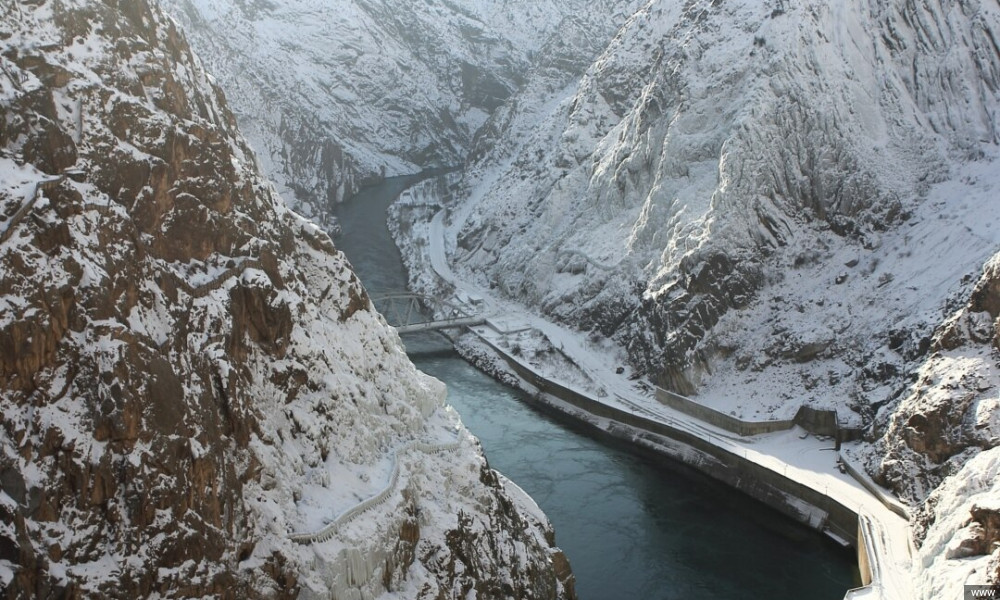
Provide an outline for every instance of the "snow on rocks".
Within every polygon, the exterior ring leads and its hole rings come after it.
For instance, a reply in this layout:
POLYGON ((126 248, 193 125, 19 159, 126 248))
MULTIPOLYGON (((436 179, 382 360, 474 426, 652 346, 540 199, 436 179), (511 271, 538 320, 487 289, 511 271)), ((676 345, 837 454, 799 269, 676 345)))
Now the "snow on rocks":
MULTIPOLYGON (((230 0, 165 0, 164 4, 189 35, 226 92, 241 125, 259 154, 262 169, 296 208, 329 224, 332 205, 357 191, 367 180, 462 163, 479 129, 536 66, 536 57, 549 58, 544 45, 561 45, 574 38, 592 45, 586 59, 600 50, 599 44, 628 9, 593 0, 546 0, 539 2, 452 3, 436 0, 425 2, 298 0, 262 5, 230 0)), ((556 65, 537 60, 544 68, 585 68, 588 60, 556 65)))
POLYGON ((920 597, 928 600, 945 596, 967 584, 981 585, 1000 580, 1000 530, 996 529, 1000 521, 1000 448, 992 448, 970 459, 928 497, 924 511, 928 518, 926 528, 921 533, 923 539, 918 556, 927 578, 920 597))
MULTIPOLYGON (((706 389, 728 409, 743 410, 735 398, 745 378, 752 377, 803 393, 820 406, 851 400, 859 412, 884 399, 883 374, 864 371, 891 332, 933 328, 960 275, 977 269, 996 241, 995 215, 988 210, 995 150, 981 145, 970 162, 965 140, 995 138, 989 120, 981 121, 977 106, 996 106, 992 66, 976 62, 974 42, 996 25, 994 7, 964 14, 927 5, 869 9, 818 4, 775 9, 766 3, 749 1, 699 8, 653 1, 639 9, 575 86, 527 87, 517 99, 522 111, 484 138, 485 153, 446 194, 450 217, 447 247, 462 278, 520 300, 553 319, 615 338, 647 376, 684 394, 706 389), (963 85, 958 89, 916 85, 902 64, 920 51, 930 73, 942 53, 949 56, 944 70, 963 85), (960 107, 979 79, 987 84, 974 92, 968 117, 950 119, 951 128, 931 128, 913 104, 960 107), (926 47, 910 40, 915 33, 904 23, 941 20, 940 39, 926 47), (858 304, 881 307, 891 315, 859 309, 858 304), (875 39, 875 53, 862 52, 875 39), (567 260, 582 253, 590 261, 567 260)), ((758 410, 773 389, 746 408, 758 410)))
MULTIPOLYGON (((1000 27, 997 7, 977 2, 971 11, 934 2, 896 3, 870 8, 848 3, 775 7, 749 1, 694 8, 654 1, 640 9, 577 84, 526 88, 466 171, 444 183, 425 183, 393 208, 397 237, 417 289, 452 288, 481 297, 497 314, 516 315, 568 349, 589 376, 607 383, 611 364, 687 394, 715 410, 748 420, 789 418, 801 404, 836 409, 852 425, 887 439, 861 452, 867 470, 918 510, 920 524, 941 517, 924 499, 943 482, 960 481, 963 465, 984 448, 996 446, 994 308, 977 276, 1000 243, 1000 223, 995 210, 996 164, 996 57, 986 39, 1000 27), (956 314, 971 290, 975 306, 956 314), (595 341, 606 336, 619 343, 608 349, 595 341), (937 85, 938 75, 955 84, 937 85)), ((919 592, 931 598, 944 589, 928 585, 919 592)), ((630 399, 638 392, 626 383, 619 392, 630 399)), ((947 561, 933 564, 942 578, 949 568, 947 561)), ((947 594, 961 593, 955 578, 947 594)))
POLYGON ((481 597, 571 598, 573 576, 552 566, 561 555, 529 510, 507 496, 455 413, 446 407, 444 385, 418 372, 329 238, 286 208, 274 187, 263 178, 222 97, 176 27, 153 3, 140 0, 113 6, 92 0, 43 1, 5 6, 0 24, 0 106, 0 211, 8 228, 0 245, 0 415, 0 581, 6 589, 106 597, 235 595, 241 597, 415 596, 418 590, 460 598, 479 588, 481 597), (314 548, 296 544, 290 533, 315 527, 384 487, 397 449, 413 447, 397 462, 400 483, 382 498, 389 511, 367 510, 314 548))
MULTIPOLYGON (((421 290, 463 282, 465 294, 510 300, 542 329, 550 320, 616 340, 618 348, 592 348, 586 335, 546 328, 548 343, 567 343, 593 358, 580 368, 604 381, 609 363, 698 399, 718 411, 751 420, 788 417, 801 403, 836 409, 855 425, 871 425, 888 436, 867 468, 914 503, 957 474, 979 448, 995 445, 995 393, 995 351, 986 343, 996 315, 980 308, 960 317, 947 332, 978 342, 978 348, 934 347, 933 330, 958 304, 999 242, 995 209, 998 66, 994 45, 1000 9, 988 2, 789 3, 747 0, 717 4, 654 1, 617 6, 618 14, 579 14, 559 26, 557 37, 508 26, 511 41, 529 42, 538 58, 511 101, 486 113, 448 98, 415 95, 454 114, 463 152, 478 124, 470 164, 461 178, 432 193, 397 219, 414 239, 445 239, 442 245, 413 246, 413 276, 421 290), (446 276, 444 283, 428 274, 427 264, 446 276)), ((214 7, 183 3, 179 19, 238 26, 235 45, 212 53, 250 120, 264 124, 258 138, 266 168, 288 184, 337 199, 360 180, 358 173, 394 172, 412 162, 387 146, 428 147, 424 129, 401 127, 397 115, 328 119, 361 127, 367 146, 346 149, 360 167, 350 165, 338 146, 305 143, 284 163, 288 139, 325 130, 323 115, 290 126, 258 112, 289 97, 332 100, 355 111, 385 107, 364 98, 388 96, 382 78, 414 80, 425 89, 455 90, 422 60, 407 62, 422 37, 380 36, 360 42, 345 30, 390 30, 395 19, 375 19, 353 4, 337 26, 345 42, 316 59, 296 62, 283 57, 310 55, 314 44, 286 44, 281 64, 251 73, 278 81, 266 102, 244 84, 246 66, 231 59, 256 44, 271 54, 285 24, 314 14, 313 5, 214 7), (374 85, 330 85, 317 74, 330 56, 338 64, 355 64, 374 85), (370 67, 383 54, 411 66, 411 75, 396 78, 395 64, 375 74, 370 67)), ((502 23, 503 3, 497 3, 459 22, 502 23)), ((545 4, 527 8, 546 32, 557 9, 545 4)), ((452 24, 454 15, 434 2, 409 6, 452 24)), ((199 35, 206 49, 231 36, 199 35)), ((312 24, 298 40, 308 40, 322 25, 312 24)), ((17 75, 2 88, 15 94, 17 75)))

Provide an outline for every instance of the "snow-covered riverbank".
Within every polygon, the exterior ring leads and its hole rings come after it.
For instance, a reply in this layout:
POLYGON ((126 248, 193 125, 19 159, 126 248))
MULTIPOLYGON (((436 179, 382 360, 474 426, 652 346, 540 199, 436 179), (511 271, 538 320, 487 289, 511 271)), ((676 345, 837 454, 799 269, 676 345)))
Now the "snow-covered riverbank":
MULTIPOLYGON (((632 378, 618 347, 597 340, 531 313, 528 309, 457 277, 448 262, 449 231, 453 236, 462 215, 449 217, 445 210, 439 210, 439 183, 430 180, 407 191, 390 211, 392 229, 411 274, 411 284, 425 291, 450 292, 457 299, 475 302, 482 313, 493 316, 487 324, 473 329, 481 343, 463 350, 494 374, 505 372, 504 379, 529 391, 553 408, 579 418, 607 432, 661 450, 675 448, 667 453, 696 467, 706 464, 701 452, 676 450, 676 443, 651 444, 649 430, 621 423, 631 417, 661 424, 802 485, 838 503, 868 520, 874 538, 866 541, 879 579, 874 582, 868 597, 909 599, 914 593, 912 534, 908 523, 839 466, 839 456, 831 439, 822 439, 798 428, 766 435, 741 437, 660 404, 651 385, 632 378), (508 361, 515 361, 538 376, 593 400, 625 417, 618 419, 600 416, 549 394, 539 394, 538 388, 513 372, 508 361), (405 231, 400 231, 400 222, 406 222, 405 231)), ((816 515, 811 525, 822 529, 824 515, 816 515)), ((851 443, 842 449, 847 455, 858 449, 851 443)))

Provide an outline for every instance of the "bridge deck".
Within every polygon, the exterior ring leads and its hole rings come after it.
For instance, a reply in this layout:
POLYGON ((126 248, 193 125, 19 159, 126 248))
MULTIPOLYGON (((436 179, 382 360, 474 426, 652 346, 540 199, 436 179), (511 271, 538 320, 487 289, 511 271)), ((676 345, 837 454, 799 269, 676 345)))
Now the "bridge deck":
POLYGON ((464 317, 466 318, 449 319, 412 324, 396 327, 397 333, 401 335, 406 334, 438 330, 457 327, 470 327, 484 324, 486 321, 486 317, 464 317))
POLYGON ((476 307, 444 298, 423 295, 406 292, 396 292, 373 297, 373 303, 400 335, 420 332, 479 325, 486 322, 486 317, 476 313, 476 307), (432 314, 447 315, 442 318, 432 318, 432 314))

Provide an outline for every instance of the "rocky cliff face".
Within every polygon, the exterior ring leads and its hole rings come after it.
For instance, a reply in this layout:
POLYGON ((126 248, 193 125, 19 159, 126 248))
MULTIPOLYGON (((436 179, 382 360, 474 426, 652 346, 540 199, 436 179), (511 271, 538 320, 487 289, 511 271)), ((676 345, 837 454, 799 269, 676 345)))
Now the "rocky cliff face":
POLYGON ((1000 489, 998 473, 1000 462, 1000 340, 1000 253, 989 259, 968 300, 935 330, 930 355, 913 374, 916 379, 886 423, 879 423, 879 430, 884 432, 873 450, 871 470, 881 477, 880 481, 917 506, 916 532, 924 561, 935 576, 931 590, 945 593, 949 582, 958 585, 967 580, 1000 582, 1000 489))
POLYGON ((998 373, 996 366, 1000 344, 1000 334, 996 322, 1000 314, 1000 255, 995 255, 986 265, 966 304, 949 317, 934 333, 930 356, 914 373, 916 380, 887 423, 886 440, 892 440, 882 461, 882 471, 890 485, 912 500, 921 500, 946 477, 957 472, 971 456, 997 445, 1000 440, 1000 406, 997 395, 998 373), (915 474, 905 467, 919 458, 927 460, 927 468, 915 474))
MULTIPOLYGON (((482 129, 472 164, 452 182, 422 185, 407 216, 448 208, 443 224, 450 266, 462 278, 522 303, 525 307, 592 333, 592 339, 615 339, 638 373, 726 412, 751 419, 790 418, 802 403, 837 409, 846 423, 870 427, 869 472, 910 502, 915 510, 925 598, 952 596, 964 582, 998 580, 995 476, 998 460, 996 251, 1000 244, 996 199, 1000 96, 1000 6, 985 2, 902 1, 883 3, 651 2, 641 5, 578 82, 539 73, 482 129)), ((433 286, 433 278, 418 272, 416 286, 433 286)))
POLYGON ((225 101, 172 22, 146 1, 34 0, 0 7, 0 323, 0 584, 4 597, 375 597, 392 591, 413 598, 480 597, 572 597, 572 577, 545 521, 522 495, 505 490, 458 419, 443 403, 444 386, 416 371, 325 233, 284 207, 270 183, 260 175, 225 101), (334 519, 355 506, 350 519, 334 519))
MULTIPOLYGON (((533 115, 531 136, 492 141, 493 158, 472 169, 454 196, 473 200, 456 209, 464 219, 456 240, 456 264, 468 265, 467 274, 558 319, 617 338, 633 362, 661 385, 689 394, 712 384, 710 375, 730 364, 763 366, 807 362, 816 356, 844 359, 859 374, 867 358, 849 356, 858 348, 870 358, 890 333, 886 324, 854 331, 859 320, 846 309, 814 296, 809 288, 824 287, 824 296, 843 295, 888 304, 884 324, 908 320, 914 309, 903 288, 883 294, 908 267, 884 269, 885 262, 919 255, 919 251, 885 247, 905 242, 896 232, 955 204, 950 190, 937 196, 935 184, 967 175, 953 165, 991 154, 998 136, 995 119, 1000 61, 992 43, 997 29, 996 8, 986 3, 897 2, 881 7, 749 1, 713 4, 649 2, 634 14, 578 83, 543 115, 533 115), (724 332, 764 320, 770 332, 740 341, 724 332), (790 326, 776 324, 783 313, 799 313, 790 326), (929 196, 944 203, 922 213, 929 196)), ((974 256, 951 263, 960 274, 970 273, 989 255, 989 244, 973 238, 974 256)), ((935 292, 917 310, 935 312, 921 323, 939 318, 944 295, 935 292)), ((543 104, 519 95, 521 106, 543 104)))
POLYGON ((381 176, 417 172, 424 168, 462 165, 475 135, 485 120, 517 90, 536 65, 539 48, 562 37, 564 29, 595 20, 588 16, 599 5, 600 21, 608 23, 623 9, 595 0, 550 0, 528 3, 509 1, 458 4, 444 1, 400 2, 381 0, 264 2, 168 0, 163 4, 181 23, 231 99, 241 125, 261 158, 264 172, 289 189, 298 209, 320 219, 329 217, 332 205, 355 192, 364 182, 381 176))
MULTIPOLYGON (((344 5, 343 17, 327 19, 321 3, 174 2, 178 17, 193 31, 251 124, 269 170, 306 195, 335 200, 370 174, 450 160, 470 148, 467 167, 451 187, 424 186, 428 207, 448 206, 445 230, 452 267, 462 276, 559 320, 617 341, 638 373, 745 418, 788 417, 802 403, 835 408, 853 425, 872 425, 869 471, 917 507, 927 597, 941 597, 977 568, 996 575, 996 422, 995 259, 1000 223, 995 207, 1000 77, 1000 7, 981 0, 899 0, 883 3, 753 0, 705 3, 650 0, 607 8, 598 3, 532 3, 528 19, 512 1, 462 11, 447 3, 382 4, 368 1, 344 5), (324 79, 344 66, 358 67, 359 79, 324 79), (250 50, 257 46, 280 62, 266 63, 250 50)), ((44 300, 56 309, 63 302, 57 294, 44 300)))

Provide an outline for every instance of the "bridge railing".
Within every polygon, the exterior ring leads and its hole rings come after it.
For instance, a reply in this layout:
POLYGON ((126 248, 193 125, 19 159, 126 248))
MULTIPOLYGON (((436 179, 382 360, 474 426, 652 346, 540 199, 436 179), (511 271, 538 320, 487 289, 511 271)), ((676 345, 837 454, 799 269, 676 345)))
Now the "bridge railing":
POLYGON ((410 293, 390 293, 373 297, 372 301, 375 307, 400 334, 411 333, 454 327, 474 326, 485 322, 485 318, 475 313, 470 307, 439 297, 410 293))

